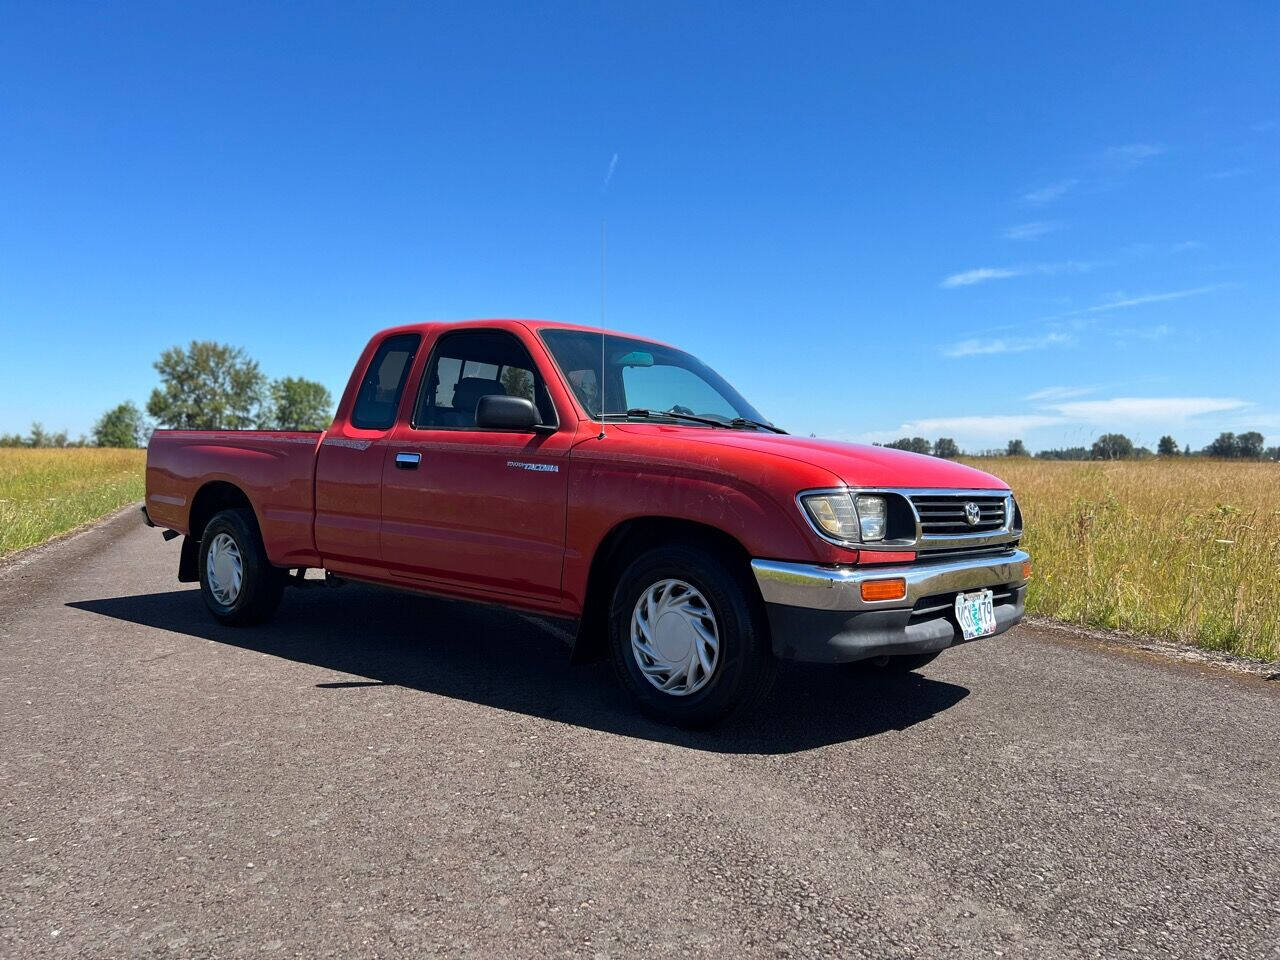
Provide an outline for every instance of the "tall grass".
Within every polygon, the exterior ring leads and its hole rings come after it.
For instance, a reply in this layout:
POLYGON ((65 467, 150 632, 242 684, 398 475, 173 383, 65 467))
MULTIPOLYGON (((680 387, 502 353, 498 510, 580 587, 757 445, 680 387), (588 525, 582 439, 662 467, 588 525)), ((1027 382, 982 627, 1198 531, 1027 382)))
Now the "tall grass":
POLYGON ((1033 556, 1035 571, 1028 598, 1029 611, 1080 624, 1123 629, 1266 659, 1280 659, 1280 464, 1200 460, 1089 463, 1049 462, 1021 459, 973 461, 973 465, 998 475, 1012 486, 1024 511, 1027 531, 1024 543, 1033 556))
POLYGON ((145 451, 86 448, 60 449, 0 448, 0 556, 41 542, 106 514, 130 502, 143 499, 145 451))

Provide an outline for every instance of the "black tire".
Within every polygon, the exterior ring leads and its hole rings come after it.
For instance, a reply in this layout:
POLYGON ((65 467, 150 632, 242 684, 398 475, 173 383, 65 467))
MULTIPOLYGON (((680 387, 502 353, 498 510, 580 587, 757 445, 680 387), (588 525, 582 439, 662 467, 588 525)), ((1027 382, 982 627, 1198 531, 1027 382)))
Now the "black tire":
POLYGON ((210 520, 202 533, 198 555, 198 566, 201 594, 210 613, 221 623, 238 626, 260 623, 271 617, 280 603, 285 585, 286 572, 271 565, 267 558, 255 516, 250 509, 238 508, 221 511, 210 520), (241 579, 238 591, 228 598, 225 591, 221 597, 211 581, 209 558, 210 550, 220 537, 229 537, 238 552, 241 563, 241 579))
POLYGON ((620 681, 645 714, 659 721, 685 727, 705 727, 751 709, 768 693, 776 671, 763 604, 742 565, 714 550, 692 544, 675 544, 648 550, 634 559, 617 578, 610 608, 609 627, 610 658, 620 681), (713 615, 719 650, 710 672, 697 668, 699 687, 682 695, 663 692, 647 678, 631 645, 632 617, 643 593, 666 580, 681 581, 700 593, 713 615))
POLYGON ((937 658, 942 651, 910 655, 894 655, 871 658, 852 664, 856 667, 880 673, 902 674, 922 668, 937 658))

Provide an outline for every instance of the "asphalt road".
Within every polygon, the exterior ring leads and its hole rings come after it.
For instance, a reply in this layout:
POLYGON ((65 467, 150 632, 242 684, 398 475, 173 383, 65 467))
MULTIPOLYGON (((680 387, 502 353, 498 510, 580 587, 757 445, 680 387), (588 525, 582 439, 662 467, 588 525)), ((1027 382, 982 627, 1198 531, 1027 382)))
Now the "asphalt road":
POLYGON ((507 612, 351 587, 290 595, 274 625, 239 631, 213 625, 194 590, 176 582, 177 548, 129 514, 0 568, 0 951, 6 956, 491 956, 1280 957, 1280 683, 1125 653, 1031 627, 952 651, 916 676, 893 681, 819 668, 788 667, 762 712, 734 728, 701 735, 673 731, 636 718, 603 665, 570 666, 562 643, 535 622, 507 612))

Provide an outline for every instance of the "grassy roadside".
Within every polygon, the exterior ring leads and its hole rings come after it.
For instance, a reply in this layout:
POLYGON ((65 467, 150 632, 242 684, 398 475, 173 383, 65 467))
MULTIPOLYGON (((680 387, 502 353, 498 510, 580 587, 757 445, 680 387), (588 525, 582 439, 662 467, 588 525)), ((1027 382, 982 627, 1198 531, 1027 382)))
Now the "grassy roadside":
POLYGON ((145 451, 86 448, 72 449, 36 449, 0 448, 0 557, 47 540, 107 514, 131 502, 143 499, 145 451))
POLYGON ((1280 659, 1280 464, 1195 460, 1089 463, 1015 459, 971 461, 973 465, 999 476, 1012 486, 1026 514, 1026 545, 1036 565, 1028 605, 1031 612, 1082 625, 1127 630, 1237 654, 1271 660, 1280 659))

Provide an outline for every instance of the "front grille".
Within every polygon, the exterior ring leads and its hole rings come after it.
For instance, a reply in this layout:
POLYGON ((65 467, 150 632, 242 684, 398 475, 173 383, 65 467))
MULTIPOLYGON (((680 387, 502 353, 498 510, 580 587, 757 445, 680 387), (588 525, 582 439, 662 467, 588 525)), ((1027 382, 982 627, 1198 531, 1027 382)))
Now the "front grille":
POLYGON ((958 535, 987 533, 1004 528, 1006 523, 1005 510, 1006 499, 1003 495, 919 494, 910 497, 920 518, 922 535, 958 535), (966 506, 971 503, 978 507, 978 522, 971 524, 966 517, 966 506))

